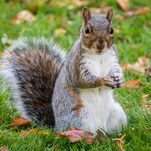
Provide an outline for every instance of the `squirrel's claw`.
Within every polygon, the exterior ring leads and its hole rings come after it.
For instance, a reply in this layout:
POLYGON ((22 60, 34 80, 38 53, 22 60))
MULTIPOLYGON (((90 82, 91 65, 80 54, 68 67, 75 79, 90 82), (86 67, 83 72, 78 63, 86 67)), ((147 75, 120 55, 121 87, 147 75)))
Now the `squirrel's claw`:
POLYGON ((116 76, 115 78, 114 76, 114 81, 116 85, 117 88, 119 88, 123 86, 125 82, 124 78, 121 76, 116 76))
POLYGON ((104 80, 104 85, 112 88, 116 88, 116 85, 113 78, 109 76, 107 77, 105 77, 104 80))

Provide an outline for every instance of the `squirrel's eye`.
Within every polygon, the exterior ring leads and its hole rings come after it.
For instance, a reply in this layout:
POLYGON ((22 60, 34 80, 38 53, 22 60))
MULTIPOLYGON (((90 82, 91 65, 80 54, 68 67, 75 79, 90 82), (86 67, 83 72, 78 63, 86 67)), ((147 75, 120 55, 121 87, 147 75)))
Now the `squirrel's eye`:
POLYGON ((112 28, 111 27, 110 34, 114 34, 112 33, 114 32, 112 28))
POLYGON ((90 34, 88 33, 90 32, 88 28, 86 28, 85 31, 86 34, 90 34))

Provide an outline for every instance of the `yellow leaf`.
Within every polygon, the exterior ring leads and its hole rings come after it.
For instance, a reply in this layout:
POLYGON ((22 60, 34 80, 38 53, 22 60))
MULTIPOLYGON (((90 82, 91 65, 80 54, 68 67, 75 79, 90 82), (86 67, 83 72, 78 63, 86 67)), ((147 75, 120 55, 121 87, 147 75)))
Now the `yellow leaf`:
POLYGON ((138 62, 136 62, 132 64, 128 64, 128 65, 127 69, 130 70, 142 73, 143 75, 145 72, 145 67, 140 65, 138 62))
POLYGON ((11 22, 15 24, 19 24, 23 21, 31 22, 35 20, 35 16, 29 11, 27 10, 23 10, 19 12, 16 16, 17 17, 12 18, 11 21, 11 22))
POLYGON ((138 58, 138 61, 140 65, 147 65, 149 61, 149 59, 147 58, 148 57, 142 56, 138 58))
POLYGON ((66 30, 61 28, 58 28, 60 29, 56 29, 54 32, 54 34, 56 37, 60 37, 64 35, 65 33, 66 35, 66 30))
POLYGON ((145 8, 140 8, 134 11, 130 11, 126 12, 126 17, 129 17, 137 15, 145 15, 149 13, 150 9, 147 7, 143 7, 145 8))
POLYGON ((20 135, 21 138, 23 138, 29 135, 30 134, 34 133, 38 133, 38 128, 34 128, 36 129, 32 129, 28 131, 24 130, 21 130, 20 135))
POLYGON ((128 11, 130 7, 129 2, 129 0, 117 0, 117 2, 121 8, 122 10, 127 11, 128 11))

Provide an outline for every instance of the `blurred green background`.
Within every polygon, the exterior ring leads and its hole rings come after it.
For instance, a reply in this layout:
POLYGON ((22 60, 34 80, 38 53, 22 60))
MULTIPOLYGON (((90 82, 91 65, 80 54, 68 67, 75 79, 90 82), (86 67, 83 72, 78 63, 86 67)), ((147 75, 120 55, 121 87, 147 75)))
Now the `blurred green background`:
MULTIPOLYGON (((113 26, 115 33, 115 42, 120 52, 120 61, 136 61, 139 55, 146 55, 151 56, 151 27, 151 15, 150 11, 145 15, 135 15, 131 17, 126 18, 126 13, 120 8, 116 0, 100 0, 102 1, 94 0, 84 0, 80 1, 64 0, 1 0, 0 3, 0 50, 2 51, 10 44, 12 40, 18 39, 19 37, 30 36, 34 36, 39 37, 43 36, 49 38, 51 37, 55 39, 56 42, 68 51, 69 51, 72 45, 80 33, 80 30, 82 22, 82 10, 83 6, 87 6, 91 8, 92 12, 97 12, 106 13, 109 6, 113 7, 114 11, 113 26), (32 22, 23 21, 19 24, 15 24, 15 18, 20 11, 27 10, 34 14, 35 20, 32 22), (62 28, 56 36, 54 34, 55 30, 62 28), (130 53, 132 55, 127 55, 130 53)), ((138 0, 129 1, 130 5, 130 11, 132 11, 145 7, 151 8, 151 4, 149 0, 138 1, 138 0)))

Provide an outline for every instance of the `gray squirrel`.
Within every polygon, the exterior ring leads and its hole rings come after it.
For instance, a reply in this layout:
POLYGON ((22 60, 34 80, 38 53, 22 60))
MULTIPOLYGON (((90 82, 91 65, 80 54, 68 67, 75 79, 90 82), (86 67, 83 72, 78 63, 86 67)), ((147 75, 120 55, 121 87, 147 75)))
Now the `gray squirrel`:
POLYGON ((111 7, 106 16, 99 14, 91 14, 88 8, 86 6, 83 10, 83 23, 80 35, 67 55, 65 53, 62 49, 51 41, 42 38, 38 39, 34 38, 24 38, 16 41, 10 49, 5 52, 1 60, 2 67, 1 71, 8 86, 11 90, 15 102, 15 106, 22 117, 30 121, 35 120, 35 124, 39 126, 43 121, 45 125, 52 126, 58 131, 62 131, 67 129, 70 127, 74 127, 89 131, 93 133, 102 129, 108 133, 120 132, 122 127, 127 125, 127 118, 125 112, 115 98, 113 93, 113 89, 121 87, 124 83, 124 80, 121 68, 120 68, 117 49, 113 41, 113 32, 112 23, 113 11, 111 7))

